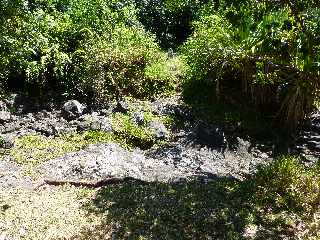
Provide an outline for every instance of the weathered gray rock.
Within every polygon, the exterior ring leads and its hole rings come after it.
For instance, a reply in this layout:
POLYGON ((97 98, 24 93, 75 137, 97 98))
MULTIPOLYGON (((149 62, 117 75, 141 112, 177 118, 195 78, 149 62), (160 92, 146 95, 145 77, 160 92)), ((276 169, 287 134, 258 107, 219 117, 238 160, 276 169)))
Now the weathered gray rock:
POLYGON ((196 141, 205 146, 209 146, 215 149, 217 149, 223 152, 227 149, 228 145, 225 135, 224 131, 220 128, 213 126, 210 125, 203 122, 201 122, 196 125, 193 133, 195 140, 196 141))
POLYGON ((241 156, 233 152, 227 152, 223 154, 216 150, 206 147, 202 147, 190 145, 181 142, 177 142, 169 146, 165 146, 155 150, 143 151, 139 150, 129 151, 124 149, 116 144, 103 144, 91 145, 85 149, 78 152, 65 154, 64 156, 51 160, 42 164, 38 167, 38 171, 46 178, 63 181, 99 181, 111 177, 131 177, 148 182, 152 181, 171 182, 183 179, 205 176, 232 176, 238 178, 242 178, 246 175, 255 171, 258 165, 268 162, 271 159, 260 158, 256 158, 250 155, 241 156))
POLYGON ((250 142, 243 139, 239 137, 236 138, 237 142, 236 150, 237 154, 242 155, 248 155, 249 153, 249 149, 251 145, 251 143, 250 142))
POLYGON ((143 112, 137 111, 138 112, 134 112, 131 117, 131 120, 134 124, 139 125, 143 125, 144 123, 144 116, 143 112))
POLYGON ((62 110, 62 115, 65 119, 69 120, 73 120, 81 116, 82 115, 84 110, 85 110, 85 106, 81 104, 81 103, 76 100, 69 100, 63 105, 62 110))
MULTIPOLYGON (((131 177, 146 181, 156 181, 169 182, 193 177, 222 176, 230 176, 241 178, 246 174, 254 172, 258 165, 266 163, 270 160, 269 156, 260 152, 251 150, 251 144, 243 139, 232 136, 234 147, 228 151, 226 141, 230 136, 225 136, 224 128, 198 121, 194 118, 186 115, 188 111, 175 102, 170 100, 159 101, 154 105, 156 113, 160 115, 173 114, 183 122, 182 126, 170 132, 161 121, 154 121, 146 123, 143 112, 144 108, 137 103, 135 112, 131 115, 131 121, 149 128, 159 140, 166 138, 170 135, 170 140, 167 144, 156 149, 128 151, 116 144, 104 144, 92 145, 85 149, 75 153, 68 153, 63 156, 41 164, 38 169, 44 177, 58 180, 73 181, 101 180, 110 176, 117 177, 131 177)), ((35 113, 13 115, 14 120, 0 125, 0 131, 7 139, 8 147, 12 146, 14 139, 27 134, 59 135, 69 133, 74 133, 78 130, 95 130, 112 131, 111 121, 109 115, 111 110, 105 114, 97 109, 92 114, 84 114, 82 105, 76 101, 71 101, 70 106, 65 106, 71 116, 62 119, 59 111, 43 111, 35 113)), ((6 182, 18 182, 22 178, 18 175, 6 174, 6 182)), ((317 142, 318 136, 311 134, 307 140, 317 142)), ((124 104, 121 111, 126 112, 130 109, 124 104)))
POLYGON ((8 111, 7 105, 5 101, 0 101, 0 111, 8 111))
POLYGON ((32 180, 28 177, 24 177, 21 173, 21 171, 18 166, 14 164, 7 161, 0 160, 0 189, 2 188, 6 188, 19 187, 31 189, 33 188, 32 180))
POLYGON ((118 100, 116 107, 114 108, 114 112, 127 113, 129 110, 129 104, 124 100, 120 100, 119 102, 118 100))
POLYGON ((109 177, 131 177, 145 181, 159 181, 166 182, 173 181, 176 179, 185 178, 195 174, 194 170, 184 171, 178 170, 174 164, 167 164, 164 161, 145 157, 142 151, 136 150, 131 152, 124 149, 115 144, 103 144, 99 145, 92 145, 82 151, 67 154, 62 157, 47 162, 38 167, 38 171, 43 174, 46 178, 65 181, 97 181, 105 179, 109 177))
POLYGON ((79 131, 90 130, 94 130, 98 131, 98 130, 107 132, 111 132, 112 130, 112 126, 111 121, 108 117, 104 116, 99 116, 99 114, 97 113, 93 113, 91 114, 86 114, 82 116, 76 121, 74 123, 77 127, 79 131))
POLYGON ((0 123, 9 122, 11 119, 11 113, 7 111, 0 111, 0 123))
POLYGON ((0 137, 1 141, 2 139, 1 144, 0 148, 4 148, 8 149, 14 146, 14 142, 16 137, 17 137, 17 135, 13 133, 9 134, 1 134, 0 137))
POLYGON ((101 145, 92 145, 84 150, 74 153, 67 154, 62 157, 46 162, 39 167, 39 171, 47 177, 47 178, 63 180, 71 180, 75 181, 80 180, 100 180, 111 176, 118 177, 123 177, 130 176, 139 179, 145 179, 142 169, 145 159, 144 155, 138 151, 130 152, 122 148, 115 144, 103 144, 101 145))
POLYGON ((167 137, 169 133, 169 132, 163 123, 159 121, 153 121, 149 123, 148 126, 150 129, 154 134, 157 139, 163 139, 167 137))

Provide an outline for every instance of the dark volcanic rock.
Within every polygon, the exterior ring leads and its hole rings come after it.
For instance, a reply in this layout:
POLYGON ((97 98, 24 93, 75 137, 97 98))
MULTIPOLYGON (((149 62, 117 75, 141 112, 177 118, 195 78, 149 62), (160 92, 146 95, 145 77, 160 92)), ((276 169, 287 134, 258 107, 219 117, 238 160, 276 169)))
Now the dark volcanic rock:
POLYGON ((8 111, 7 103, 4 101, 0 101, 0 111, 8 111))
MULTIPOLYGON (((270 159, 269 155, 256 149, 247 141, 228 131, 223 127, 198 119, 191 110, 172 98, 150 103, 149 106, 153 113, 160 116, 165 116, 169 115, 176 120, 172 131, 169 131, 161 121, 153 121, 148 123, 144 117, 144 110, 146 106, 137 102, 130 117, 133 123, 147 127, 152 131, 158 139, 167 139, 166 145, 159 146, 155 149, 129 151, 116 144, 100 144, 92 145, 78 152, 65 154, 61 157, 43 163, 37 168, 44 177, 56 180, 74 181, 101 180, 110 177, 131 177, 146 181, 156 181, 169 182, 196 177, 205 179, 209 176, 229 176, 240 178, 255 171, 258 165, 267 163, 270 159)), ((47 136, 74 133, 78 131, 93 130, 112 131, 111 115, 115 111, 128 112, 129 108, 125 102, 119 102, 116 108, 112 107, 105 111, 97 109, 92 109, 91 113, 84 113, 84 106, 72 99, 65 104, 62 111, 64 119, 59 111, 41 111, 24 114, 12 114, 11 119, 7 122, 0 123, 0 131, 6 147, 11 147, 15 138, 29 134, 41 134, 47 136)), ((5 181, 14 184, 22 179, 18 170, 12 170, 18 174, 6 174, 5 181)), ((302 145, 307 147, 312 145, 314 149, 318 147, 318 135, 312 134, 307 137, 308 144, 302 145)))
POLYGON ((0 136, 2 140, 1 145, 2 148, 4 148, 8 149, 14 146, 14 143, 16 136, 15 134, 1 134, 0 136))
POLYGON ((73 120, 81 116, 82 115, 84 110, 85 110, 85 106, 81 104, 81 103, 76 100, 69 100, 63 105, 62 110, 62 115, 65 119, 69 120, 73 120))
POLYGON ((302 159, 307 165, 316 163, 320 158, 320 112, 316 112, 309 117, 301 128, 299 133, 298 133, 296 137, 296 141, 293 147, 293 152, 299 154, 302 158, 302 159))
POLYGON ((163 162, 145 158, 143 152, 137 150, 130 152, 122 148, 115 144, 102 144, 100 145, 92 145, 82 151, 67 154, 61 157, 47 162, 41 165, 38 169, 46 178, 73 181, 99 180, 107 178, 111 176, 116 177, 125 177, 129 176, 146 181, 167 180, 172 176, 167 166, 163 162))
POLYGON ((99 114, 94 112, 94 113, 90 114, 92 115, 86 114, 80 117, 77 121, 76 121, 72 123, 77 126, 78 131, 91 130, 99 130, 107 132, 111 132, 112 130, 112 126, 111 121, 108 117, 104 116, 100 116, 99 114))
POLYGON ((242 178, 246 175, 256 171, 257 165, 264 164, 270 160, 269 158, 256 158, 249 154, 244 154, 240 155, 236 152, 227 152, 223 154, 216 150, 205 147, 201 147, 180 142, 177 142, 172 144, 155 150, 143 151, 139 150, 129 151, 115 144, 101 144, 91 145, 85 149, 78 152, 65 154, 64 156, 46 162, 39 166, 38 171, 47 178, 55 180, 70 181, 88 181, 92 180, 97 181, 105 179, 109 177, 130 177, 149 182, 154 181, 169 182, 196 177, 219 176, 232 176, 238 178, 242 178))
POLYGON ((114 108, 114 112, 127 113, 129 110, 129 104, 124 100, 120 100, 119 102, 118 100, 116 107, 114 108))
POLYGON ((131 117, 131 121, 135 124, 140 126, 144 124, 144 116, 143 112, 137 111, 138 112, 134 112, 131 117))
POLYGON ((197 124, 194 132, 195 138, 200 144, 212 147, 221 151, 224 151, 228 146, 226 139, 225 134, 221 128, 217 127, 211 126, 202 122, 198 124, 197 124))
POLYGON ((11 113, 7 111, 0 111, 0 123, 9 122, 11 119, 11 113))

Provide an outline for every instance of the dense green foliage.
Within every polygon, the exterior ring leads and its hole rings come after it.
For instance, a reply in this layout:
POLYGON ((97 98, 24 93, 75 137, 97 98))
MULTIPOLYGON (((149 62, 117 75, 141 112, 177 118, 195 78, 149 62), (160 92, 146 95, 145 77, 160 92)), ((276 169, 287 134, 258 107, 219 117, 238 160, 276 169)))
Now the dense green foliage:
POLYGON ((183 57, 188 67, 184 82, 184 91, 186 99, 198 102, 220 100, 236 105, 245 105, 254 106, 266 115, 279 118, 295 127, 313 108, 314 102, 318 101, 320 49, 320 10, 318 1, 244 0, 239 1, 225 0, 181 0, 177 1, 163 0, 114 0, 110 1, 72 0, 8 0, 0 2, 0 79, 3 89, 24 91, 32 95, 43 96, 49 91, 57 91, 68 96, 81 96, 101 102, 120 95, 130 95, 141 98, 151 98, 159 94, 166 94, 175 89, 184 68, 180 58, 183 57), (171 50, 166 54, 163 50, 179 48, 179 58, 174 56, 171 50))
POLYGON ((132 4, 118 8, 114 7, 117 1, 89 1, 57 0, 53 1, 45 0, 32 1, 24 0, 1 1, 0 38, 0 80, 4 87, 26 91, 30 94, 41 96, 49 90, 58 90, 68 95, 87 96, 90 100, 93 96, 100 100, 120 94, 130 94, 140 97, 148 97, 173 90, 177 76, 177 68, 174 64, 175 60, 168 62, 166 54, 161 51, 155 42, 154 38, 143 29, 136 18, 136 10, 132 4))
POLYGON ((205 91, 209 100, 216 99, 239 103, 249 100, 262 110, 278 116, 295 126, 309 112, 318 96, 320 69, 319 41, 320 11, 316 2, 310 1, 230 1, 226 0, 219 3, 213 3, 203 10, 201 19, 194 23, 195 31, 181 49, 189 65, 188 78, 185 82, 185 96, 197 100, 197 93, 200 93, 198 100, 203 100, 203 94, 205 91))
POLYGON ((176 48, 180 44, 192 33, 192 21, 198 18, 198 14, 201 9, 209 0, 180 0, 176 1, 164 0, 134 0, 134 3, 138 10, 138 18, 148 31, 150 31, 156 35, 159 42, 162 47, 166 49, 172 48, 176 48))
POLYGON ((262 205, 271 207, 273 211, 289 211, 296 212, 308 215, 314 213, 317 209, 319 202, 320 191, 319 166, 314 166, 310 168, 307 168, 300 164, 298 160, 292 157, 281 157, 269 166, 260 169, 254 178, 254 182, 256 193, 256 200, 262 205))

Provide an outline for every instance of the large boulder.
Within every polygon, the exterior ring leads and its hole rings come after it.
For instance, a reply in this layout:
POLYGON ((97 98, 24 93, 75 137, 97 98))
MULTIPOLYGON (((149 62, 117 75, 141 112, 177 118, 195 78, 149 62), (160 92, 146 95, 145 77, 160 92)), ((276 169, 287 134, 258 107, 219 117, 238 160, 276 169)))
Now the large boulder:
POLYGON ((142 170, 142 165, 145 159, 144 155, 138 151, 130 152, 115 144, 102 144, 100 145, 92 145, 81 151, 73 153, 69 153, 59 158, 51 160, 40 165, 38 169, 46 178, 64 180, 71 180, 75 181, 84 180, 99 180, 107 178, 111 176, 120 177, 126 177, 128 176, 143 180, 144 178, 142 170))
POLYGON ((69 120, 73 120, 81 116, 83 113, 86 107, 76 100, 69 100, 63 105, 62 110, 62 115, 65 119, 69 120))

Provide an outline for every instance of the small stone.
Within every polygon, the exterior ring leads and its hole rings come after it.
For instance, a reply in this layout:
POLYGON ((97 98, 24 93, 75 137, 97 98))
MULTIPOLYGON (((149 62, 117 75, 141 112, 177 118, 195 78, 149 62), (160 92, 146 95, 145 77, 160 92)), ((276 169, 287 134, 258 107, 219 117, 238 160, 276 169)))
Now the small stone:
POLYGON ((103 117, 98 118, 100 119, 100 129, 101 131, 110 132, 112 131, 112 125, 110 119, 103 117))
POLYGON ((8 149, 14 146, 14 143, 16 136, 15 134, 4 134, 0 136, 1 142, 0 144, 2 148, 4 148, 8 149))
POLYGON ((4 101, 0 101, 0 111, 6 111, 7 113, 8 110, 7 105, 4 101))
POLYGON ((104 116, 108 116, 112 114, 112 108, 107 108, 109 109, 102 109, 100 110, 100 114, 104 116))
POLYGON ((164 124, 161 122, 157 121, 153 121, 149 123, 149 127, 153 132, 156 138, 161 139, 166 138, 168 135, 168 131, 164 124))
POLYGON ((144 114, 141 112, 134 112, 132 115, 131 120, 132 122, 138 125, 143 125, 144 121, 144 114))
POLYGON ((78 121, 73 122, 77 127, 78 131, 93 130, 99 130, 108 132, 112 131, 112 126, 110 121, 109 118, 102 116, 92 113, 94 114, 89 115, 87 114, 80 117, 78 121))
POLYGON ((11 113, 7 111, 0 111, 0 123, 2 123, 7 122, 11 120, 11 113))
POLYGON ((69 120, 73 120, 81 116, 82 115, 85 108, 85 106, 81 104, 81 103, 76 100, 69 100, 63 105, 62 110, 62 114, 65 119, 69 120))
POLYGON ((129 107, 128 103, 124 100, 120 100, 122 101, 118 101, 117 104, 116 109, 115 107, 114 112, 127 113, 129 111, 129 107))
POLYGON ((59 123, 54 123, 56 124, 52 124, 51 126, 53 133, 53 135, 58 136, 68 134, 75 134, 77 131, 77 127, 73 126, 69 124, 59 123))
POLYGON ((249 141, 245 141, 245 140, 239 137, 236 138, 237 142, 237 153, 240 154, 245 154, 249 152, 249 150, 251 143, 249 141))
POLYGON ((46 124, 35 124, 35 125, 32 129, 39 133, 44 135, 48 137, 49 136, 54 135, 55 131, 53 127, 49 126, 46 124))

